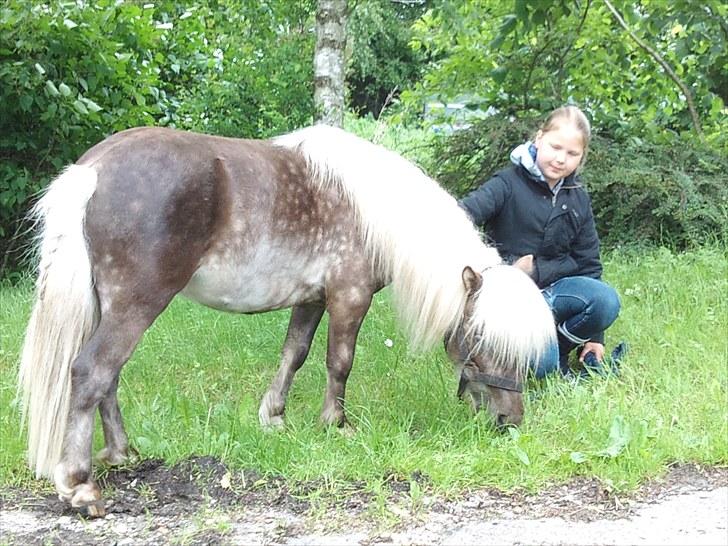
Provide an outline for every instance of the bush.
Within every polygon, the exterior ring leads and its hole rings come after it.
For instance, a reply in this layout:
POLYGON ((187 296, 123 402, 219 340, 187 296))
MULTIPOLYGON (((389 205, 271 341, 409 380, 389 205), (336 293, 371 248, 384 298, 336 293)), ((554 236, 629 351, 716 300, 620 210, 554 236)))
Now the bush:
MULTIPOLYGON (((640 243, 667 244, 678 249, 699 245, 710 240, 728 241, 728 158, 718 152, 678 138, 668 144, 657 144, 635 139, 624 142, 594 136, 583 172, 583 180, 591 195, 599 234, 603 244, 609 246, 640 243)), ((495 172, 508 165, 511 149, 535 135, 540 119, 532 116, 506 118, 494 116, 475 124, 470 128, 439 140, 434 149, 431 173, 455 195, 461 196, 483 183, 495 172)))
POLYGON ((608 245, 627 244, 634 242, 651 242, 668 245, 679 249, 702 244, 713 239, 728 241, 728 158, 695 144, 677 139, 669 145, 657 145, 641 141, 626 144, 595 138, 594 146, 584 170, 584 175, 593 200, 597 223, 603 242, 608 245))

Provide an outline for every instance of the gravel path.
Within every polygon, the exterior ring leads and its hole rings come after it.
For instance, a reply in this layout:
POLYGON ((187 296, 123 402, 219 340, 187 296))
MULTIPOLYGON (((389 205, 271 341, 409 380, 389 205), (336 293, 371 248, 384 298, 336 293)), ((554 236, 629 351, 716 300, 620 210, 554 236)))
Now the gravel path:
POLYGON ((315 546, 433 545, 451 546, 517 544, 540 545, 707 545, 728 546, 728 469, 675 466, 663 479, 648 483, 631 497, 617 497, 593 480, 577 479, 535 495, 479 490, 453 502, 428 495, 413 503, 405 482, 390 482, 391 494, 384 508, 356 487, 348 498, 324 505, 313 505, 291 493, 281 481, 262 478, 254 473, 234 475, 212 458, 199 458, 169 469, 154 461, 148 461, 136 468, 111 473, 105 486, 109 498, 106 518, 86 519, 62 506, 49 494, 40 495, 20 490, 0 492, 0 544, 107 544, 126 545, 179 544, 200 545, 215 544, 315 546))

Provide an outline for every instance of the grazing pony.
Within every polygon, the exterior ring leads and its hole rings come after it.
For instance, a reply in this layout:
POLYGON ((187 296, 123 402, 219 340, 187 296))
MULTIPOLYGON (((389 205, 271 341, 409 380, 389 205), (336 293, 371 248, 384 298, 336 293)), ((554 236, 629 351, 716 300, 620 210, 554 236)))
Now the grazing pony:
POLYGON ((40 225, 37 293, 24 344, 19 379, 28 431, 28 460, 38 476, 52 476, 60 498, 97 516, 105 512, 100 491, 93 479, 91 457, 95 411, 100 412, 105 444, 97 458, 112 465, 124 461, 129 446, 117 400, 119 373, 145 331, 178 293, 215 309, 238 313, 251 313, 291 307, 292 312, 278 372, 260 404, 259 416, 262 426, 282 425, 286 398, 294 376, 305 359, 323 312, 328 310, 327 384, 321 417, 325 424, 344 425, 344 389, 352 366, 356 337, 375 293, 391 283, 395 309, 414 349, 426 349, 442 338, 461 375, 459 393, 486 407, 498 424, 519 423, 523 415, 522 380, 529 362, 538 359, 555 336, 551 313, 536 287, 522 271, 502 263, 496 250, 484 244, 456 200, 412 164, 390 151, 335 128, 315 126, 270 140, 232 139, 162 128, 136 128, 113 135, 92 148, 53 181, 32 212, 40 225))

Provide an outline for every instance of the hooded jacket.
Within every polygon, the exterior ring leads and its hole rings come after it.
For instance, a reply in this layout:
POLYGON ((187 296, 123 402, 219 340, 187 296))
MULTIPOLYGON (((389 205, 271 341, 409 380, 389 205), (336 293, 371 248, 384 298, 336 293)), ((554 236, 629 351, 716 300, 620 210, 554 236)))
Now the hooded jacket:
POLYGON ((460 205, 464 208, 476 225, 484 227, 488 236, 495 244, 504 260, 511 263, 523 255, 533 254, 535 267, 533 277, 539 288, 544 288, 562 278, 570 276, 584 276, 601 279, 600 245, 595 226, 590 197, 575 173, 564 179, 555 196, 535 164, 535 150, 529 142, 515 149, 511 157, 515 164, 497 173, 489 180, 460 201, 460 205))

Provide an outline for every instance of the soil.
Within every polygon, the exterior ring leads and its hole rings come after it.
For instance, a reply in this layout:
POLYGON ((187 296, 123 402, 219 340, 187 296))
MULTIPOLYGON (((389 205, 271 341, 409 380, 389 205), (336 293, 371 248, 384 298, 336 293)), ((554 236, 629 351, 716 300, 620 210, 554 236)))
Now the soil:
POLYGON ((696 544, 728 546, 728 468, 705 468, 693 465, 675 465, 661 479, 651 481, 629 496, 619 496, 597 480, 579 478, 533 495, 522 492, 504 493, 494 489, 475 490, 456 500, 430 495, 427 477, 415 474, 405 481, 389 476, 386 503, 368 494, 361 484, 351 484, 348 494, 326 499, 315 493, 325 484, 307 483, 293 489, 280 479, 263 476, 254 471, 229 471, 219 460, 201 456, 167 468, 159 460, 148 460, 130 468, 111 470, 100 478, 106 501, 106 517, 91 519, 61 503, 48 488, 41 493, 20 489, 0 491, 0 544, 148 545, 171 544, 359 545, 570 544, 696 544), (412 481, 418 483, 417 491, 410 491, 412 481))

